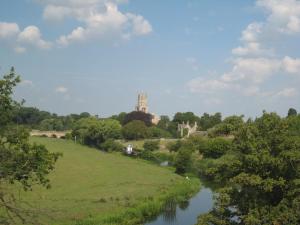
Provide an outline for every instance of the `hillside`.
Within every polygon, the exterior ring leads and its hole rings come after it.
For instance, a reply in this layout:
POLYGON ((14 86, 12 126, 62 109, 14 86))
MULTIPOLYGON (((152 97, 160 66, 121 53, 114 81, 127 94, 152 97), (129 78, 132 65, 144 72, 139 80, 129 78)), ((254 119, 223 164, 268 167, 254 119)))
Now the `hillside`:
POLYGON ((55 221, 59 224, 64 223, 73 224, 74 220, 103 215, 116 212, 125 207, 133 204, 146 197, 155 196, 172 186, 183 179, 168 169, 153 165, 141 160, 133 159, 118 154, 106 153, 68 141, 56 139, 32 137, 31 141, 45 145, 51 151, 64 153, 62 157, 58 160, 55 171, 50 176, 52 188, 48 190, 40 187, 36 187, 33 192, 29 192, 23 195, 22 199, 33 205, 37 205, 42 215, 40 219, 44 222, 55 221))

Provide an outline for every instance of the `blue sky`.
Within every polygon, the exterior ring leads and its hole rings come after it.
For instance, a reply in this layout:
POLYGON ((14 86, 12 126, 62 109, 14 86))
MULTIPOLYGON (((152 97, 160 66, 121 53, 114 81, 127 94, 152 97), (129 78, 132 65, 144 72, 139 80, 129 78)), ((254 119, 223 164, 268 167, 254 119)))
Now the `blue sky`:
POLYGON ((293 107, 300 111, 299 89, 300 83, 300 0, 229 0, 225 1, 207 0, 69 0, 2 0, 0 4, 0 58, 1 74, 6 73, 13 64, 24 81, 16 88, 15 99, 25 99, 28 106, 33 106, 60 114, 77 113, 85 111, 102 116, 107 116, 124 111, 128 112, 133 110, 136 103, 137 93, 143 91, 148 94, 150 111, 160 115, 164 114, 171 115, 179 111, 192 111, 197 114, 221 112, 225 115, 238 114, 254 117, 261 114, 262 110, 275 111, 282 115, 286 114, 288 108, 293 107))

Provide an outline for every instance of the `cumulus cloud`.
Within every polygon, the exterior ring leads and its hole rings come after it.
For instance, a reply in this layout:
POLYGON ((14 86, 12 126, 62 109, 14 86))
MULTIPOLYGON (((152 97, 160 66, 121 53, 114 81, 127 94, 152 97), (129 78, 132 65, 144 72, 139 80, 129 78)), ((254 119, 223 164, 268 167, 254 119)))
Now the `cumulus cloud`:
POLYGON ((152 27, 150 23, 140 15, 138 15, 131 13, 122 13, 118 8, 118 3, 121 1, 101 1, 97 0, 85 1, 71 1, 46 1, 49 3, 45 7, 43 17, 48 20, 62 20, 67 17, 72 18, 84 24, 84 26, 79 26, 68 34, 60 36, 57 40, 57 43, 64 46, 68 45, 72 43, 94 39, 101 39, 114 37, 124 39, 129 39, 133 36, 137 36, 146 35, 152 32, 152 27))
POLYGON ((5 39, 15 37, 20 31, 18 24, 14 23, 0 22, 0 39, 5 39))
POLYGON ((130 13, 124 13, 119 10, 118 5, 127 2, 127 0, 59 0, 35 0, 44 6, 43 13, 44 20, 60 22, 67 18, 77 21, 81 25, 76 27, 68 34, 64 34, 59 36, 54 43, 43 39, 39 28, 33 25, 27 26, 22 32, 17 23, 0 22, 0 40, 4 40, 8 39, 12 43, 13 49, 18 53, 24 53, 28 47, 33 47, 40 49, 49 49, 55 46, 66 46, 74 42, 80 42, 97 39, 101 40, 105 39, 110 40, 128 40, 135 36, 141 36, 146 35, 152 32, 152 25, 142 15, 130 13))
POLYGON ((18 38, 18 42, 22 44, 26 44, 37 47, 41 49, 50 49, 52 45, 51 43, 46 41, 42 39, 42 36, 38 27, 34 26, 27 26, 23 31, 19 33, 18 38))
POLYGON ((286 74, 300 74, 300 58, 296 58, 289 56, 280 56, 276 51, 276 46, 270 48, 270 42, 272 42, 272 36, 291 37, 300 33, 300 1, 292 0, 257 0, 256 5, 261 9, 265 10, 267 17, 265 21, 259 22, 252 22, 242 31, 240 39, 241 45, 232 49, 233 59, 231 59, 232 67, 229 71, 212 78, 197 78, 192 80, 187 83, 189 90, 194 93, 215 93, 225 91, 235 91, 245 96, 272 97, 292 97, 298 94, 297 90, 292 87, 284 87, 279 91, 272 90, 264 91, 263 85, 274 76, 283 76, 286 74))
POLYGON ((291 34, 300 32, 300 1, 296 0, 257 0, 256 5, 264 9, 268 14, 267 23, 269 27, 274 29, 282 33, 291 34))
POLYGON ((222 75, 221 79, 224 81, 229 82, 233 82, 243 80, 248 80, 255 83, 261 83, 274 74, 280 70, 281 66, 280 61, 276 59, 262 58, 263 57, 259 58, 238 58, 233 61, 233 66, 232 71, 229 72, 222 75))
POLYGON ((15 52, 18 53, 24 53, 28 47, 33 47, 41 49, 49 49, 52 47, 52 43, 44 40, 42 39, 42 35, 38 27, 34 26, 28 26, 24 28, 25 29, 21 31, 18 25, 19 24, 14 23, 0 22, 0 41, 4 40, 8 42, 12 45, 15 52))

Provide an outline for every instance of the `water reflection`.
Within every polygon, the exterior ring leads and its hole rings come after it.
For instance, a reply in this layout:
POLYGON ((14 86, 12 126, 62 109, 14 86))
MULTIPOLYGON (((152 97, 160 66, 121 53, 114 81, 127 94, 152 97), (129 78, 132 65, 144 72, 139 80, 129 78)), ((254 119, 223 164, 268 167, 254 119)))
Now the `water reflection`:
POLYGON ((170 199, 165 203, 162 215, 164 220, 170 224, 176 220, 176 211, 177 205, 175 200, 174 199, 170 199))
POLYGON ((179 206, 172 200, 167 201, 162 214, 153 221, 145 224, 148 225, 192 225, 196 224, 198 216, 209 211, 213 205, 212 192, 210 188, 202 188, 195 196, 188 201, 182 202, 179 206))

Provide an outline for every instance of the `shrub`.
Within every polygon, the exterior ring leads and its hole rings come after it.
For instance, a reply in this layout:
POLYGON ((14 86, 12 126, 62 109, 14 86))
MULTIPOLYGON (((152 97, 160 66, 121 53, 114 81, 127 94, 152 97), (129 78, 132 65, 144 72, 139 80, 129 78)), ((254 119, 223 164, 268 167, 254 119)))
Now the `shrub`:
POLYGON ((123 148, 124 148, 122 144, 112 139, 109 139, 107 140, 103 143, 102 143, 100 147, 105 151, 119 151, 119 152, 123 150, 123 148))
POLYGON ((188 149, 184 148, 180 148, 177 155, 175 159, 175 163, 176 173, 181 174, 183 174, 187 172, 191 165, 192 159, 192 152, 188 149))
POLYGON ((158 140, 156 141, 145 141, 143 146, 144 150, 148 151, 152 151, 160 149, 159 148, 159 142, 158 140))
POLYGON ((206 158, 218 158, 220 157, 229 151, 232 147, 232 141, 230 140, 218 137, 219 138, 208 139, 205 145, 202 146, 203 148, 199 150, 203 155, 206 158))
POLYGON ((179 140, 175 141, 177 142, 171 142, 167 143, 167 146, 166 146, 169 151, 172 152, 177 152, 182 145, 182 142, 179 140))

